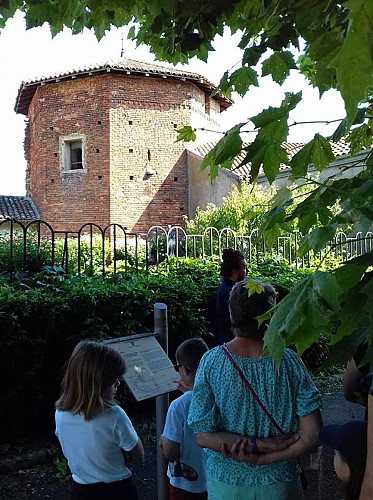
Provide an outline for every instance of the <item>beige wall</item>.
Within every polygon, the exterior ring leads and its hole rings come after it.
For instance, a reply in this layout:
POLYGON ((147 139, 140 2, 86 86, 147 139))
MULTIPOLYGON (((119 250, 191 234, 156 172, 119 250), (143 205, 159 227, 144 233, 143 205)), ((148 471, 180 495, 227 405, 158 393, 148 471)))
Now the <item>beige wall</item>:
POLYGON ((222 199, 230 195, 233 186, 239 187, 240 185, 238 176, 227 170, 220 169, 219 175, 213 183, 211 183, 208 170, 200 171, 201 157, 187 150, 188 177, 189 179, 189 192, 188 217, 192 219, 198 206, 202 209, 205 209, 208 203, 213 203, 217 206, 222 205, 222 199))

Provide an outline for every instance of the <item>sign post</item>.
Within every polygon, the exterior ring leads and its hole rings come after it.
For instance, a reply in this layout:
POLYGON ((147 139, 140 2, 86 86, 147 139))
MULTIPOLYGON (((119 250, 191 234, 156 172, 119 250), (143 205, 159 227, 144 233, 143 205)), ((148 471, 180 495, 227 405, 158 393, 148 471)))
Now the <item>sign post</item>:
MULTIPOLYGON (((158 500, 169 500, 169 495, 166 474, 168 463, 158 445, 163 430, 169 403, 169 394, 165 393, 156 397, 156 429, 157 451, 157 486, 158 500)), ((154 303, 154 332, 161 346, 168 356, 168 332, 167 309, 166 304, 160 303, 154 303)))
POLYGON ((167 305, 162 303, 154 303, 154 333, 148 332, 125 337, 106 340, 101 341, 108 344, 125 358, 127 363, 127 370, 123 378, 137 401, 156 397, 156 428, 157 450, 157 500, 169 500, 168 484, 166 475, 168 463, 158 445, 163 430, 169 403, 169 393, 176 389, 175 380, 179 377, 168 355, 168 338, 167 305))

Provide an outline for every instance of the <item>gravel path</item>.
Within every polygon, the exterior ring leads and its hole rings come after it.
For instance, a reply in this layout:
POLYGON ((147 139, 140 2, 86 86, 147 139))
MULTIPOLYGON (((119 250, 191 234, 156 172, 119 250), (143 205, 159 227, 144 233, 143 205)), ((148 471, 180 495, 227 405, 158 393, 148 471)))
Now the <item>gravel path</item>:
MULTIPOLYGON (((40 499, 67 500, 70 486, 70 480, 62 482, 56 478, 57 467, 53 463, 53 449, 49 456, 44 450, 34 449, 26 456, 25 450, 13 451, 12 456, 8 453, 0 455, 0 500, 35 500, 40 499), (13 467, 9 467, 9 463, 13 463, 13 467), (18 462, 16 467, 16 458, 18 462)), ((138 430, 144 442, 146 454, 146 460, 144 465, 132 467, 134 476, 141 500, 157 500, 157 456, 155 438, 155 420, 143 415, 144 421, 138 430)), ((346 402, 343 397, 342 391, 341 376, 334 376, 325 381, 319 382, 318 385, 323 396, 323 418, 324 424, 333 423, 340 423, 353 419, 362 419, 364 415, 363 408, 359 405, 346 402)), ((320 466, 318 470, 310 470, 306 472, 309 486, 305 493, 304 500, 340 500, 343 496, 340 487, 340 481, 336 478, 333 468, 333 453, 327 449, 323 449, 321 453, 320 466)))

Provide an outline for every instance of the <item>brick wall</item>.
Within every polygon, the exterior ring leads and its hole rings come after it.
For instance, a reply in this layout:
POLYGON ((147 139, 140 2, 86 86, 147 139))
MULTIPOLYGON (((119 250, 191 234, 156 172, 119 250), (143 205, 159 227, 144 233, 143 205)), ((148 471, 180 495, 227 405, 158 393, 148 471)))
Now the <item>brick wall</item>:
POLYGON ((191 124, 192 104, 205 102, 204 92, 187 81, 127 75, 122 73, 108 73, 49 84, 38 87, 29 109, 28 139, 25 145, 28 160, 27 177, 27 194, 32 197, 43 219, 59 230, 78 230, 85 222, 93 222, 103 227, 111 223, 118 223, 136 232, 146 231, 152 225, 183 224, 182 216, 188 212, 188 194, 187 159, 183 142, 175 143, 178 128, 191 124), (78 137, 84 141, 85 170, 63 171, 61 141, 67 137, 78 137))
POLYGON ((109 201, 110 185, 108 148, 109 136, 108 111, 109 94, 105 85, 95 85, 95 78, 86 78, 40 86, 33 99, 29 112, 30 140, 30 149, 28 175, 28 189, 43 219, 52 224, 55 229, 67 229, 75 230, 88 221, 103 225, 109 223, 110 206, 109 201), (62 157, 61 142, 63 138, 74 134, 85 139, 85 158, 86 170, 64 172, 62 166, 62 157))

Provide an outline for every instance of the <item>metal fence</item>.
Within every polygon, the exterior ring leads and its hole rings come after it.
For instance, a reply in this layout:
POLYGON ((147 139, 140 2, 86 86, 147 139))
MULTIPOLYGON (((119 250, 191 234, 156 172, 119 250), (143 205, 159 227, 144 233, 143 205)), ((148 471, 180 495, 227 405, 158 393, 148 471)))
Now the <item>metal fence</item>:
POLYGON ((297 230, 289 234, 279 236, 274 245, 268 246, 261 236, 258 229, 254 229, 247 235, 238 234, 230 228, 217 229, 213 227, 208 227, 200 234, 189 234, 180 226, 169 227, 166 229, 160 226, 153 226, 147 232, 147 243, 152 242, 152 246, 156 256, 155 263, 159 262, 163 250, 168 257, 198 257, 204 259, 216 256, 221 256, 223 249, 229 247, 241 250, 248 262, 257 262, 266 255, 281 257, 290 265, 297 267, 310 266, 311 261, 318 261, 330 255, 330 256, 343 262, 355 257, 373 251, 373 232, 369 231, 364 234, 360 232, 353 236, 340 232, 336 233, 335 237, 316 255, 310 252, 305 256, 299 257, 299 246, 303 236, 297 230))
POLYGON ((179 226, 153 226, 145 233, 130 233, 120 224, 111 224, 103 228, 93 223, 86 223, 77 231, 56 231, 46 221, 38 220, 25 224, 15 219, 7 219, 0 222, 0 273, 6 273, 11 279, 17 273, 25 271, 36 272, 46 265, 58 267, 68 274, 90 274, 127 273, 130 269, 136 272, 159 264, 171 257, 189 257, 207 259, 220 257, 223 249, 229 247, 242 250, 248 262, 258 262, 266 255, 280 257, 295 267, 307 267, 316 261, 329 255, 341 261, 345 261, 373 250, 373 232, 369 231, 364 234, 360 232, 353 236, 341 232, 337 233, 332 241, 317 255, 309 254, 299 257, 299 246, 302 236, 297 230, 291 234, 279 236, 273 246, 268 247, 256 228, 246 235, 242 235, 229 228, 218 229, 209 226, 200 234, 188 234, 185 229, 179 226))

